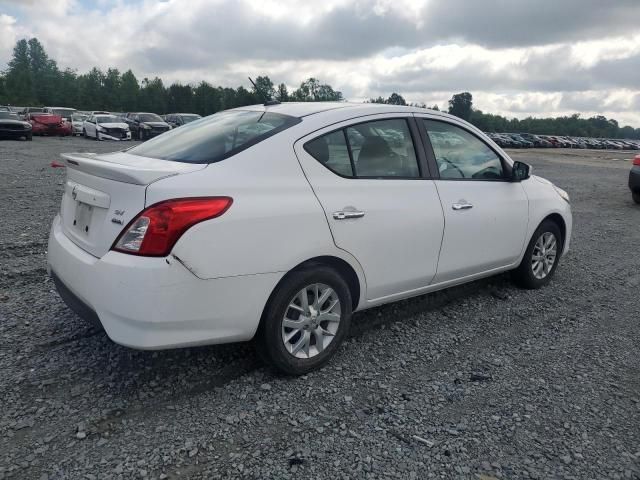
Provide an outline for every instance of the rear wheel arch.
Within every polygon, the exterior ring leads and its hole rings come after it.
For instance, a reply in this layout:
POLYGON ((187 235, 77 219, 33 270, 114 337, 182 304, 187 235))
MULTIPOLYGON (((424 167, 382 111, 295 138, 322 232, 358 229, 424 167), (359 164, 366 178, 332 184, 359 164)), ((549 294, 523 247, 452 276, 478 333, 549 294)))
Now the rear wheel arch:
POLYGON ((300 263, 286 273, 277 283, 270 294, 264 306, 261 318, 261 322, 275 294, 283 283, 291 274, 302 270, 313 269, 314 266, 323 266, 332 268, 341 276, 348 285, 352 300, 352 309, 355 310, 359 303, 362 289, 358 275, 353 267, 346 261, 338 257, 328 255, 326 256, 320 256, 312 258, 300 263))

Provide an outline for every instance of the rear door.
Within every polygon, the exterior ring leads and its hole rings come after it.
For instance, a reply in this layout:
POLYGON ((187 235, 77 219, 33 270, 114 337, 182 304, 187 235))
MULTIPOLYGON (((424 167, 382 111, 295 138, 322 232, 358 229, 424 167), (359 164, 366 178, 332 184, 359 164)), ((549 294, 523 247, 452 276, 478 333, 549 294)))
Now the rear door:
POLYGON ((314 133, 296 142, 295 150, 303 170, 323 208, 336 245, 354 256, 362 266, 366 277, 367 299, 372 300, 414 290, 428 285, 435 275, 444 226, 443 213, 433 180, 428 178, 422 145, 417 142, 418 134, 413 118, 387 114, 373 116, 332 126, 314 133))
POLYGON ((442 119, 422 118, 418 115, 421 130, 425 139, 428 157, 437 173, 436 185, 442 204, 446 224, 435 283, 445 282, 511 265, 518 260, 524 246, 528 223, 528 199, 521 184, 510 181, 510 165, 490 146, 475 133, 460 125, 442 119))

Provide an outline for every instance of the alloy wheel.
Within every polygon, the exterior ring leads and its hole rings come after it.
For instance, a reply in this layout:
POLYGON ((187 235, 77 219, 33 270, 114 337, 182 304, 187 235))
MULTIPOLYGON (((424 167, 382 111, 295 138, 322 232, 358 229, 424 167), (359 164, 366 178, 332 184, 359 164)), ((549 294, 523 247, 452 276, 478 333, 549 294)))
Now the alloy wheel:
POLYGON ((532 253, 531 267, 534 277, 540 280, 548 276, 554 266, 557 255, 557 240, 554 234, 550 232, 544 232, 537 240, 532 253))
POLYGON ((288 352, 295 357, 305 359, 311 358, 323 352, 333 340, 338 330, 341 318, 341 305, 338 295, 330 286, 320 283, 315 283, 302 288, 290 301, 282 320, 282 340, 288 352))

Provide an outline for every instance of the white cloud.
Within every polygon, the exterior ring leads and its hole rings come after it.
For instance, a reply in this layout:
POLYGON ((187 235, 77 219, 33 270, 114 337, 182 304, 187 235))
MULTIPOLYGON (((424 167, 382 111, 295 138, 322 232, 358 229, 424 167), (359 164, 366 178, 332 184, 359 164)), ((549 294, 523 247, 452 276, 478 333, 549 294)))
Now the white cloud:
POLYGON ((640 113, 632 108, 640 92, 636 77, 640 67, 640 37, 636 26, 640 7, 636 0, 620 0, 613 5, 595 0, 536 1, 506 2, 495 0, 473 3, 462 0, 233 0, 97 1, 93 4, 76 0, 34 0, 15 2, 0 0, 0 5, 12 5, 11 15, 0 13, 0 70, 9 59, 14 42, 22 36, 37 36, 60 66, 86 71, 94 66, 132 69, 139 78, 159 76, 166 81, 194 82, 204 80, 227 86, 247 85, 246 77, 267 74, 293 88, 308 76, 316 76, 342 91, 353 101, 399 91, 407 100, 443 106, 453 93, 470 90, 479 109, 514 116, 572 113, 572 108, 586 114, 606 112, 640 126, 640 113))

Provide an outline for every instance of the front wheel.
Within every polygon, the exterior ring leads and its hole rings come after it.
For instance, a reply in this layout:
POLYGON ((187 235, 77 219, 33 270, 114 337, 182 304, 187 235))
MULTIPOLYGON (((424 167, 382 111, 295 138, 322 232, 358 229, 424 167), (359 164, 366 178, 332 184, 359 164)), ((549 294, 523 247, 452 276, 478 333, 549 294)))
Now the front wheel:
POLYGON ((545 220, 538 228, 533 235, 520 265, 513 273, 514 281, 523 288, 532 289, 540 288, 548 283, 551 279, 556 269, 560 258, 562 245, 562 237, 560 229, 556 223, 550 220, 545 220))
POLYGON ((283 280, 274 293, 264 313, 257 335, 258 352, 263 359, 284 373, 291 375, 301 375, 320 368, 329 362, 348 333, 352 314, 352 301, 349 289, 343 278, 333 269, 324 265, 291 273, 283 280))
POLYGON ((633 200, 636 204, 640 204, 640 192, 632 192, 632 196, 633 200))

